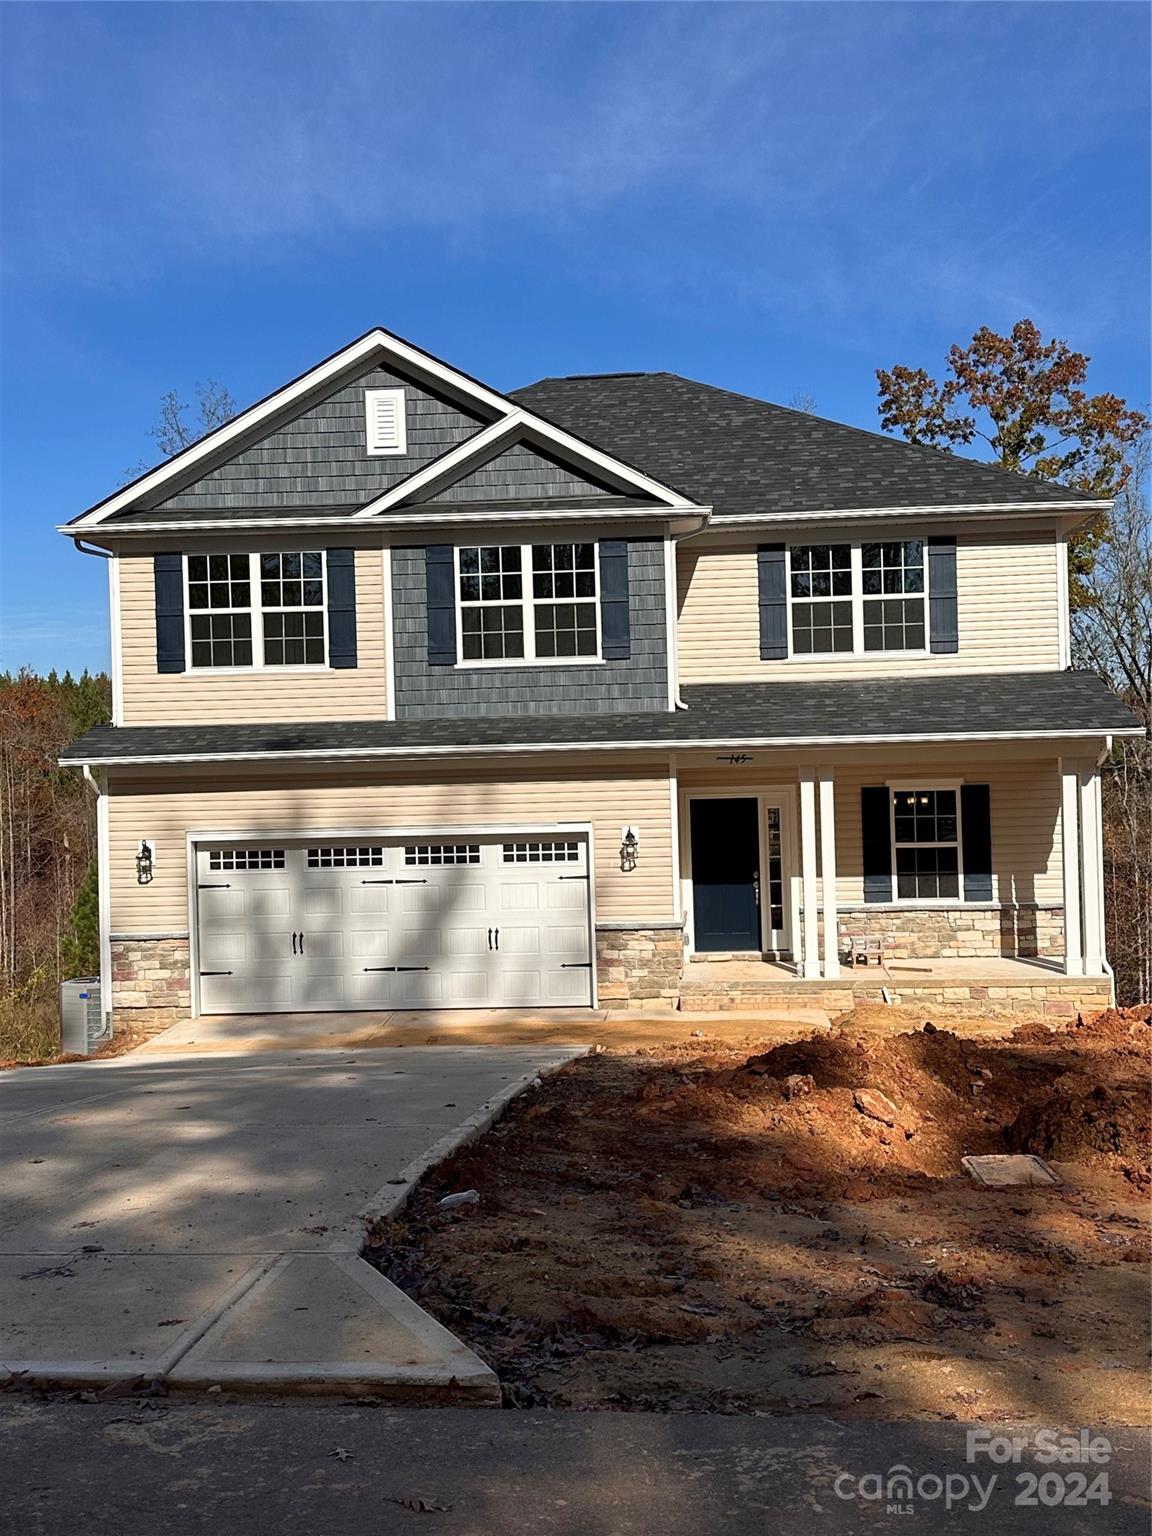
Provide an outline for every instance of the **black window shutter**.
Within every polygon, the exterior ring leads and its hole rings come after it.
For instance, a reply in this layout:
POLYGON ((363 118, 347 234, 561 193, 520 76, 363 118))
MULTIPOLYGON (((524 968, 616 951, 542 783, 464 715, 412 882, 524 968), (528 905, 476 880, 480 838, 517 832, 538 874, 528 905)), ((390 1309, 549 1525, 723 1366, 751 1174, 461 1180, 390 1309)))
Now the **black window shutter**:
POLYGON ((630 634, 628 542, 620 540, 602 540, 599 545, 600 601, 603 657, 608 660, 628 659, 631 654, 630 634))
POLYGON ((455 615, 455 578, 454 547, 450 545, 428 546, 426 552, 427 627, 428 631, 428 664, 454 666, 457 661, 457 645, 455 615))
POLYGON ((329 665, 334 668, 355 668, 357 664, 357 642, 355 553, 354 549, 328 549, 326 556, 329 665))
POLYGON ((788 652, 785 546, 781 544, 760 545, 757 551, 760 657, 766 660, 787 659, 788 652))
POLYGON ((965 901, 991 902, 993 897, 990 804, 990 787, 985 784, 964 784, 960 793, 962 850, 964 874, 963 893, 965 901))
POLYGON ((886 786, 868 786, 861 789, 862 850, 863 884, 865 902, 890 902, 893 898, 891 851, 890 793, 886 786))
POLYGON ((182 673, 186 668, 185 655, 183 577, 183 555, 178 552, 154 555, 155 624, 156 632, 156 663, 158 673, 182 673))
POLYGON ((933 536, 928 541, 929 631, 931 653, 957 653, 959 649, 956 561, 956 537, 933 536))

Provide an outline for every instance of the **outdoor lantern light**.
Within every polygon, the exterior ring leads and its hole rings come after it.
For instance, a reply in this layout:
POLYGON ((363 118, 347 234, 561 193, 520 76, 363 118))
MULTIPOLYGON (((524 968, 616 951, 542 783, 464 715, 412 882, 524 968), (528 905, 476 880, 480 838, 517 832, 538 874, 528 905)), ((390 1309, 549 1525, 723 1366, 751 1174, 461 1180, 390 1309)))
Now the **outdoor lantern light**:
POLYGON ((153 847, 146 839, 139 842, 136 858, 136 872, 137 882, 142 885, 150 883, 153 877, 153 847))
POLYGON ((622 871, 627 872, 635 869, 637 863, 638 847, 638 835, 633 827, 629 826, 622 829, 620 855, 620 866, 622 871))

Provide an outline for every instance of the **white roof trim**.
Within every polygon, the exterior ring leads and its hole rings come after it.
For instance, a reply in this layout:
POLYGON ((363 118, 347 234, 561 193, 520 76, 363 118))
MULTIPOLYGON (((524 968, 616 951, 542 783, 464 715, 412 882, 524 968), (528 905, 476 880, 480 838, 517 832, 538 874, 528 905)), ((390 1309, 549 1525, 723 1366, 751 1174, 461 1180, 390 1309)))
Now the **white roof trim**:
POLYGON ((582 523, 656 521, 673 523, 691 517, 704 526, 712 509, 708 506, 694 506, 681 510, 666 507, 602 508, 594 504, 575 508, 490 511, 436 511, 434 515, 399 514, 375 518, 369 528, 354 514, 336 517, 225 518, 145 523, 117 524, 100 534, 82 533, 73 525, 58 525, 57 531, 87 542, 118 541, 138 534, 147 535, 262 531, 271 534, 283 529, 308 528, 319 532, 329 528, 367 532, 379 529, 417 529, 435 525, 497 525, 507 523, 544 523, 577 521, 582 523))
POLYGON ((382 329, 376 328, 148 473, 67 526, 72 531, 95 526, 188 469, 353 366, 377 355, 387 356, 416 373, 433 379, 505 417, 516 409, 509 400, 382 329))
POLYGON ((509 415, 466 440, 363 506, 353 515, 361 519, 373 518, 458 471, 461 478, 471 462, 489 455, 505 441, 518 436, 544 440, 577 462, 626 482, 645 494, 654 496, 667 506, 679 509, 696 509, 696 503, 576 437, 525 410, 516 407, 509 415))
POLYGON ((754 513, 722 515, 713 523, 715 528, 788 524, 798 522, 840 519, 864 520, 880 518, 915 518, 921 515, 978 517, 989 516, 1000 518, 1006 513, 1018 514, 1091 511, 1105 510, 1113 505, 1111 500, 1078 500, 1047 502, 1010 502, 940 505, 927 504, 874 508, 865 507, 831 508, 779 513, 754 513))
POLYGON ((562 752, 641 750, 658 752, 703 750, 831 748, 878 745, 1051 740, 1102 740, 1109 736, 1143 736, 1143 726, 1075 730, 881 734, 845 736, 744 738, 736 736, 684 740, 573 742, 526 744, 471 744, 205 753, 79 758, 59 757, 62 766, 104 767, 276 760, 353 760, 384 757, 418 757, 508 755, 562 752))

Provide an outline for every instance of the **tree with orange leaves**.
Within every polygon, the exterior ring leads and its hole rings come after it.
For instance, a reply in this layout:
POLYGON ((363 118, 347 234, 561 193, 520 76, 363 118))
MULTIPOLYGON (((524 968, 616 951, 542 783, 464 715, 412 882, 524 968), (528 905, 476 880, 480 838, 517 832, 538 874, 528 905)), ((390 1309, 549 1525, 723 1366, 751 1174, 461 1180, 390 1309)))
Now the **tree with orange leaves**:
MULTIPOLYGON (((982 326, 967 347, 950 347, 947 374, 941 383, 922 370, 899 365, 877 371, 883 429, 900 433, 911 443, 953 450, 982 440, 1000 467, 1081 490, 1087 499, 1111 500, 1123 490, 1131 473, 1130 452, 1149 425, 1148 418, 1114 393, 1089 395, 1084 388, 1090 358, 1057 339, 1046 341, 1032 320, 1017 321, 1008 337, 982 326)), ((1079 533, 1070 550, 1071 598, 1075 607, 1087 600, 1085 584, 1107 525, 1103 514, 1079 533)))

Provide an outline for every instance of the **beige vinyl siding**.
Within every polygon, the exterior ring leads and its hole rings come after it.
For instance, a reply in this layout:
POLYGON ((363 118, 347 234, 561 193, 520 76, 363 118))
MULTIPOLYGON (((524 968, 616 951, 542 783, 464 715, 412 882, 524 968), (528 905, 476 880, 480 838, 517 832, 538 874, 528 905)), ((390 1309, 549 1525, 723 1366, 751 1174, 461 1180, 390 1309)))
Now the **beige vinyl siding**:
POLYGON ((211 673, 190 669, 178 674, 159 674, 156 668, 153 554, 120 555, 120 592, 123 681, 123 725, 298 721, 312 719, 381 719, 387 714, 383 595, 383 555, 379 546, 356 551, 357 665, 354 669, 283 670, 271 667, 258 670, 211 673))
MULTIPOLYGON (((955 782, 988 783, 990 794, 994 900, 1006 902, 1057 904, 1062 902, 1059 763, 1056 757, 984 758, 959 754, 949 758, 945 749, 937 747, 902 757, 898 753, 864 765, 842 752, 835 761, 837 900, 844 905, 863 903, 861 787, 894 783, 926 787, 955 782)), ((763 788, 799 785, 797 764, 766 758, 762 766, 753 765, 737 770, 713 763, 679 764, 679 787, 688 793, 720 789, 753 795, 763 788)))
MULTIPOLYGON (((769 662, 760 660, 756 540, 732 542, 724 535, 684 542, 678 549, 679 663, 682 683, 766 680, 822 680, 927 673, 1040 670, 1060 667, 1059 601, 1060 561, 1056 534, 1049 530, 1006 533, 959 532, 957 551, 957 579, 960 646, 958 654, 913 656, 840 656, 769 662)), ((922 530, 818 531, 765 532, 764 537, 792 543, 921 536, 922 530)))
POLYGON ((989 784, 993 873, 993 899, 999 902, 1062 903, 1062 872, 1060 842, 1060 781, 1057 761, 1004 763, 965 762, 962 769, 928 768, 911 761, 895 761, 869 767, 847 766, 836 770, 837 900, 846 904, 863 902, 861 787, 892 782, 930 789, 936 784, 960 781, 989 784))
POLYGON ((549 766, 511 757, 455 769, 427 763, 394 769, 285 766, 273 774, 241 775, 224 769, 200 768, 190 778, 113 775, 110 787, 109 822, 112 932, 117 933, 181 931, 189 928, 187 838, 189 832, 266 831, 298 836, 311 832, 384 831, 393 827, 439 832, 475 825, 507 826, 590 821, 594 835, 596 919, 667 921, 673 917, 671 805, 666 760, 549 766), (144 887, 135 882, 135 854, 141 837, 156 843, 154 879, 144 887), (620 871, 620 830, 626 824, 638 828, 640 847, 636 869, 620 871))

